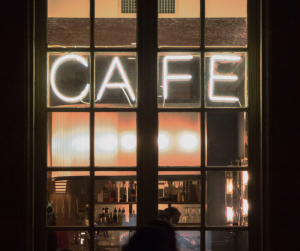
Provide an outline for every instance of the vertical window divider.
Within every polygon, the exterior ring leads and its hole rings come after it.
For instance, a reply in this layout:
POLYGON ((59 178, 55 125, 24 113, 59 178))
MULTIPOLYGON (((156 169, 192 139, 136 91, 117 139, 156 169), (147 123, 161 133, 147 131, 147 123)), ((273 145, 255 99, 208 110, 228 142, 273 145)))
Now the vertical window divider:
POLYGON ((200 109, 201 119, 200 123, 201 133, 200 132, 201 140, 201 165, 200 169, 201 173, 201 214, 200 235, 201 233, 200 240, 200 250, 203 251, 205 250, 205 205, 206 183, 206 175, 205 171, 206 159, 206 153, 205 155, 206 150, 205 139, 206 139, 205 130, 206 121, 205 120, 206 116, 205 115, 205 88, 204 77, 205 55, 205 0, 200 0, 200 40, 200 61, 201 59, 200 66, 200 78, 201 100, 201 105, 200 109))
POLYGON ((94 127, 94 89, 95 83, 94 85, 95 77, 95 57, 94 34, 95 12, 95 0, 90 0, 90 56, 91 60, 90 75, 90 108, 91 106, 90 113, 90 169, 90 207, 89 217, 90 239, 90 250, 93 251, 94 249, 94 211, 94 198, 95 188, 94 190, 95 183, 95 179, 94 156, 94 145, 95 147, 94 140, 95 140, 94 133, 95 132, 94 127))

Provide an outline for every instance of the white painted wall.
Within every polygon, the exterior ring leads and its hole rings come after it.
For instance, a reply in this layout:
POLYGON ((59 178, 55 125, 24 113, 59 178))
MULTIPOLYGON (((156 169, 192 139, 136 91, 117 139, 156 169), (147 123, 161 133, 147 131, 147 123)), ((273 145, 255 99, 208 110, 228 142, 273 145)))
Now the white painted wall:
MULTIPOLYGON (((48 17, 80 18, 89 18, 89 0, 48 0, 48 17)), ((206 17, 210 18, 214 18, 218 17, 222 18, 237 17, 246 17, 247 9, 247 0, 206 0, 206 17)), ((135 14, 122 14, 120 5, 122 0, 95 0, 95 18, 131 18, 135 17, 135 14)), ((195 18, 200 17, 200 0, 176 0, 176 14, 159 14, 159 17, 166 18, 195 18)))

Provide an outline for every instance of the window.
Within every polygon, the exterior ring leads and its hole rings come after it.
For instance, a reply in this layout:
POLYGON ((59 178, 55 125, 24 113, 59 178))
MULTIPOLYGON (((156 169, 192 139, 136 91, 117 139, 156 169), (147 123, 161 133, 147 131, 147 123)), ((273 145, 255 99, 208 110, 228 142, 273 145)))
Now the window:
POLYGON ((106 247, 121 248, 139 227, 156 218, 167 220, 175 227, 178 250, 258 250, 259 242, 254 229, 259 228, 259 203, 254 194, 261 188, 255 185, 259 178, 259 98, 256 41, 254 14, 258 12, 254 3, 250 4, 245 0, 237 3, 233 0, 219 1, 180 0, 176 1, 121 1, 121 13, 132 13, 130 17, 118 16, 119 1, 92 0, 72 1, 44 0, 38 7, 39 38, 38 65, 36 144, 35 155, 36 189, 35 198, 35 218, 37 239, 35 244, 39 251, 56 244, 57 249, 67 248, 97 250, 106 247), (175 13, 177 17, 169 17, 166 13, 175 13))

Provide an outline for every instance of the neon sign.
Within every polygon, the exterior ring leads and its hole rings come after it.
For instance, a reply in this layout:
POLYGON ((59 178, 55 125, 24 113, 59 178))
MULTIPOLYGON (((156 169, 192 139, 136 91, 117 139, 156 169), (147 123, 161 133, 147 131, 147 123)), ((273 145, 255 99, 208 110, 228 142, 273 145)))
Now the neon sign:
POLYGON ((191 79, 192 77, 192 76, 187 74, 181 75, 168 75, 168 62, 171 61, 175 61, 182 60, 180 61, 186 60, 190 60, 194 57, 190 55, 186 55, 188 56, 168 56, 164 57, 163 62, 163 95, 164 99, 167 99, 168 95, 168 85, 169 81, 187 81, 191 79))
POLYGON ((214 82, 215 80, 222 81, 236 81, 239 77, 235 75, 215 75, 214 72, 215 61, 237 61, 241 60, 241 56, 215 55, 211 57, 210 68, 210 72, 209 85, 208 90, 209 88, 209 98, 211 101, 220 102, 238 102, 239 98, 234 97, 222 96, 215 96, 214 93, 214 82))
POLYGON ((59 92, 56 86, 56 72, 59 66, 63 63, 69 60, 76 60, 83 64, 86 67, 88 67, 87 61, 82 57, 77 55, 72 55, 74 54, 70 55, 66 55, 61 57, 56 60, 52 67, 51 73, 50 76, 50 81, 53 92, 62 100, 66 102, 72 103, 80 101, 86 96, 89 90, 89 84, 87 84, 85 88, 81 93, 81 94, 75 97, 68 97, 64 95, 59 92))

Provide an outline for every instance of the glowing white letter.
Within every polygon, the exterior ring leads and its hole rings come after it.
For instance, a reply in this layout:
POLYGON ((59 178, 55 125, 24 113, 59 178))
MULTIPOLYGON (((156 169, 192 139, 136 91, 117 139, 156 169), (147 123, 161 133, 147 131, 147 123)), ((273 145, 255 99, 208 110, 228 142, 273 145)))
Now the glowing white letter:
POLYGON ((97 100, 100 100, 102 97, 105 90, 105 88, 122 88, 120 89, 126 88, 132 100, 135 101, 135 96, 132 89, 130 85, 127 77, 119 58, 118 57, 114 57, 107 73, 99 91, 97 96, 97 100), (119 73, 123 79, 125 81, 122 83, 109 83, 110 78, 111 79, 113 72, 115 68, 117 68, 119 73))
POLYGON ((168 84, 169 80, 176 81, 187 81, 191 79, 193 77, 190 75, 186 75, 188 74, 182 75, 168 75, 168 61, 183 60, 189 60, 193 58, 193 56, 189 55, 185 56, 168 56, 164 57, 163 64, 163 89, 164 87, 163 92, 164 99, 167 99, 168 95, 168 84))
POLYGON ((227 102, 225 101, 231 102, 235 102, 239 101, 239 98, 234 97, 218 96, 214 96, 214 80, 223 81, 235 81, 239 78, 235 75, 214 75, 214 68, 215 62, 216 60, 223 61, 238 61, 242 58, 240 56, 216 55, 215 55, 211 57, 210 67, 210 71, 209 90, 209 98, 211 101, 222 102, 227 102))
POLYGON ((86 67, 88 67, 87 61, 82 57, 77 55, 66 55, 57 59, 53 65, 52 68, 50 76, 50 82, 54 93, 63 101, 72 103, 77 102, 83 99, 87 94, 89 90, 89 84, 87 84, 85 88, 81 93, 79 96, 73 97, 68 97, 61 94, 58 90, 56 86, 55 79, 56 81, 56 72, 59 66, 64 62, 68 60, 76 60, 83 64, 86 67))

